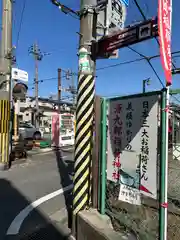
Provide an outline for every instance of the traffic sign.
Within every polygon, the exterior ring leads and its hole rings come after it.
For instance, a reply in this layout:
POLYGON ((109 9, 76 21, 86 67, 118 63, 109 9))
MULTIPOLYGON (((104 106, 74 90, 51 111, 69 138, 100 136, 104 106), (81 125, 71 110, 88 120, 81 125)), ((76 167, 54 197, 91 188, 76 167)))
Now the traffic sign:
POLYGON ((122 2, 127 6, 129 6, 129 0, 121 0, 121 2, 122 2))
POLYGON ((97 57, 101 57, 102 56, 106 53, 108 53, 121 48, 152 38, 156 36, 158 36, 157 18, 153 19, 147 20, 131 27, 120 30, 115 33, 115 34, 107 36, 97 42, 97 57))
MULTIPOLYGON (((106 30, 106 34, 112 34, 116 31, 124 28, 124 24, 126 19, 127 12, 126 9, 126 5, 119 0, 108 0, 106 6, 105 4, 105 8, 100 11, 98 15, 97 24, 97 40, 98 40, 102 39, 105 35, 105 28, 106 30)), ((112 51, 112 53, 105 54, 99 57, 102 58, 117 59, 119 54, 119 50, 114 50, 116 51, 112 51)))
POLYGON ((112 2, 112 7, 111 20, 111 24, 110 26, 111 28, 116 27, 120 29, 124 28, 124 24, 126 19, 126 7, 124 3, 123 3, 119 0, 111 0, 112 2))
POLYGON ((25 99, 27 92, 28 88, 26 84, 22 83, 16 83, 13 89, 12 90, 12 94, 14 98, 19 99, 25 99))
POLYGON ((108 0, 108 1, 105 7, 99 12, 97 20, 97 33, 98 39, 102 38, 104 36, 105 30, 103 29, 107 29, 108 34, 113 31, 116 30, 118 30, 124 28, 124 23, 126 19, 126 7, 124 3, 123 3, 119 0, 108 0))
POLYGON ((12 79, 16 80, 25 81, 23 82, 28 82, 28 73, 25 71, 21 70, 17 68, 12 68, 12 79))

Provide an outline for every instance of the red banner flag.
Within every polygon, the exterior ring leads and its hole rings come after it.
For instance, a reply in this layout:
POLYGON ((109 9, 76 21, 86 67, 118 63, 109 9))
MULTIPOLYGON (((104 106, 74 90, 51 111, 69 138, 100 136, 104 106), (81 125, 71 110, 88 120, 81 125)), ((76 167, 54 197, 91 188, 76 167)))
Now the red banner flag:
POLYGON ((172 67, 171 48, 171 36, 172 8, 172 0, 159 0, 158 13, 158 29, 159 33, 160 51, 161 59, 163 67, 165 73, 166 81, 166 85, 168 86, 172 84, 172 72, 171 74, 172 67))

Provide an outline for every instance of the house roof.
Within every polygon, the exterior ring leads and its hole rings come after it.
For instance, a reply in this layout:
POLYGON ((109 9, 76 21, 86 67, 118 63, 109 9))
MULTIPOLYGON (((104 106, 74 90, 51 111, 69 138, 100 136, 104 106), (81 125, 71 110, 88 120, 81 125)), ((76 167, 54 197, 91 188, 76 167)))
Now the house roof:
MULTIPOLYGON (((39 97, 38 100, 42 102, 54 104, 57 104, 57 106, 60 102, 60 105, 64 105, 65 104, 70 107, 74 105, 73 104, 69 102, 65 101, 60 101, 47 98, 45 98, 39 97)), ((35 97, 28 97, 32 100, 31 101, 35 100, 35 97)))

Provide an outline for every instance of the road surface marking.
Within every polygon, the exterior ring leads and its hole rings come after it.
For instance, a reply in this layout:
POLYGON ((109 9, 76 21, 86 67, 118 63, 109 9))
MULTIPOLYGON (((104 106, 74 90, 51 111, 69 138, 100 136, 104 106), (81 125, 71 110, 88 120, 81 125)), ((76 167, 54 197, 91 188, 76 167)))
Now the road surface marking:
POLYGON ((33 202, 26 207, 15 217, 7 231, 6 235, 16 235, 18 234, 20 229, 23 222, 30 213, 36 208, 43 203, 63 193, 64 192, 68 191, 73 188, 73 184, 70 185, 64 188, 58 190, 42 197, 33 202))

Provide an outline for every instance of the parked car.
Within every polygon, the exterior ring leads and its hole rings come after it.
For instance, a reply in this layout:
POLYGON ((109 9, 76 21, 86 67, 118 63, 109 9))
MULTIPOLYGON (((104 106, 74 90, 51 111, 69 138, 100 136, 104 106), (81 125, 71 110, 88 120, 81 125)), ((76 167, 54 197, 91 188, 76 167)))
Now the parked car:
POLYGON ((42 134, 39 129, 38 130, 35 126, 28 122, 20 122, 19 125, 19 134, 20 138, 21 138, 25 139, 28 138, 32 139, 37 140, 41 138, 42 134))

